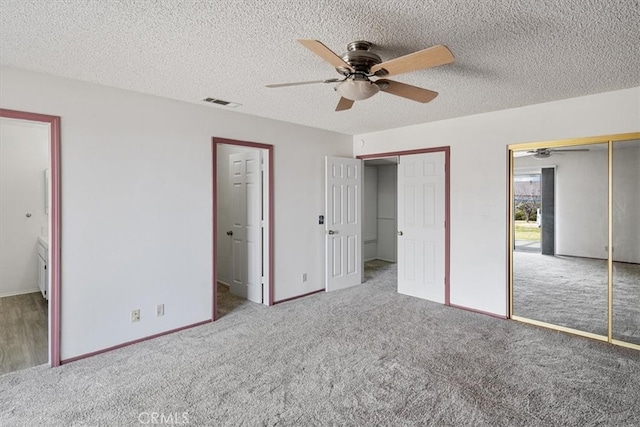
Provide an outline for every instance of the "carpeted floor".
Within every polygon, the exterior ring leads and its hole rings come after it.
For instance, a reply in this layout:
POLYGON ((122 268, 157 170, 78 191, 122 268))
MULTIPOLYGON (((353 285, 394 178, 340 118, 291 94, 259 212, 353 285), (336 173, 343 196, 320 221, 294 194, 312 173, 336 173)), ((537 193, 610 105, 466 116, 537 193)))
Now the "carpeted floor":
MULTIPOLYGON (((574 257, 552 256, 516 251, 514 255, 514 314, 519 316, 606 336, 608 332, 608 293, 607 260, 602 260, 574 257)), ((614 263, 613 334, 614 338, 640 345, 640 264, 614 263)))
POLYGON ((376 259, 365 262, 364 269, 364 278, 363 282, 366 283, 371 280, 373 280, 386 283, 389 288, 397 291, 397 264, 386 261, 376 259))
POLYGON ((397 294, 395 290, 395 265, 388 265, 362 285, 337 292, 317 294, 271 307, 248 303, 242 304, 216 322, 137 344, 53 369, 39 367, 0 376, 0 426, 131 426, 162 419, 197 426, 296 426, 337 425, 416 426, 632 426, 640 419, 640 352, 511 321, 502 320, 397 294))

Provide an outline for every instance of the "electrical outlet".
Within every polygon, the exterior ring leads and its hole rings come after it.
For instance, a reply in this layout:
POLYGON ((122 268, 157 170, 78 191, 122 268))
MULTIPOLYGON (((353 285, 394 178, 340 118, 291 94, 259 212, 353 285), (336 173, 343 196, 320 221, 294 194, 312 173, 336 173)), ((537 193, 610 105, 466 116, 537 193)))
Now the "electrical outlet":
POLYGON ((140 321, 140 309, 136 309, 131 311, 131 323, 140 321))
POLYGON ((306 282, 307 280, 307 273, 303 273, 302 276, 302 282, 306 282))
POLYGON ((157 317, 164 316, 164 304, 158 304, 156 308, 156 311, 157 317))

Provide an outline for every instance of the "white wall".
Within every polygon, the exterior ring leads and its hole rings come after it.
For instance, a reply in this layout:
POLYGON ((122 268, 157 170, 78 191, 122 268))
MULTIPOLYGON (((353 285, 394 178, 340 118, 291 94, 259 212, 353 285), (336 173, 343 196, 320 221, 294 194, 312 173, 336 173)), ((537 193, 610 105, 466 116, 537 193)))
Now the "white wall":
POLYGON ((324 212, 324 155, 351 157, 351 136, 241 114, 215 107, 195 105, 2 66, 0 84, 0 101, 3 108, 61 116, 62 232, 62 359, 69 358, 208 319, 211 315, 212 283, 212 136, 274 144, 275 184, 275 299, 279 300, 324 288, 324 233, 316 218, 324 212), (141 322, 130 324, 130 310, 141 308, 141 322), (165 303, 165 317, 154 317, 157 303, 165 303), (301 272, 308 273, 308 282, 301 283, 301 272))
POLYGON ((375 166, 364 166, 364 179, 363 192, 364 196, 363 203, 363 247, 364 261, 372 260, 377 258, 378 236, 377 212, 378 208, 378 168, 375 166))
POLYGON ((364 261, 377 259, 396 262, 396 235, 397 227, 396 223, 397 175, 397 164, 388 165, 377 165, 365 166, 364 171, 363 231, 364 251, 364 261))
POLYGON ((608 237, 608 164, 606 144, 599 149, 593 148, 588 152, 579 152, 554 156, 554 160, 557 164, 555 175, 555 189, 556 255, 564 255, 605 259, 608 255, 606 249, 608 237))
POLYGON ((44 172, 49 166, 49 125, 5 118, 0 118, 0 125, 0 297, 20 294, 38 291, 37 275, 37 237, 48 233, 48 216, 45 212, 45 185, 44 172))
POLYGON ((396 204, 397 196, 397 164, 379 165, 377 177, 378 181, 377 233, 378 238, 377 251, 377 258, 382 260, 396 262, 397 230, 397 208, 396 204))
POLYGON ((366 134, 355 135, 353 139, 354 155, 360 155, 441 146, 451 146, 451 278, 451 303, 501 315, 507 315, 507 245, 506 241, 507 219, 507 145, 512 144, 640 131, 640 87, 624 90, 547 103, 366 134))

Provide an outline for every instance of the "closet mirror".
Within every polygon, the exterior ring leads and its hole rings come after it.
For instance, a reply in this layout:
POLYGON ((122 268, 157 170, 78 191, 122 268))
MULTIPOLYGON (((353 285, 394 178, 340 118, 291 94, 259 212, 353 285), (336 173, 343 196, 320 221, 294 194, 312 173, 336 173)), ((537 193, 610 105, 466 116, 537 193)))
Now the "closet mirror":
POLYGON ((613 249, 612 256, 612 277, 613 289, 612 314, 613 322, 612 339, 640 345, 640 140, 617 141, 613 144, 612 167, 612 212, 613 224, 612 245, 613 249))
POLYGON ((561 327, 600 339, 608 339, 608 199, 608 142, 600 144, 570 145, 550 145, 532 149, 513 151, 512 174, 512 316, 561 327))

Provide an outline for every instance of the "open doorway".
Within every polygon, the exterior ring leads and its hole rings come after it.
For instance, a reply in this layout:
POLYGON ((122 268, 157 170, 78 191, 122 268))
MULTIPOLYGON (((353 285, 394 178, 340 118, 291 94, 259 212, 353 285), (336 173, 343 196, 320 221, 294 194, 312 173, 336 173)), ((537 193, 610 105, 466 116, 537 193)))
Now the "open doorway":
POLYGON ((542 206, 541 187, 541 175, 540 170, 524 173, 515 173, 513 182, 514 202, 515 211, 514 216, 514 249, 518 251, 541 253, 541 234, 542 217, 541 210, 542 206))
POLYGON ((59 199, 59 117, 10 110, 0 109, 0 323, 0 374, 48 363, 52 366, 59 366, 59 264, 60 260, 59 235, 60 206, 59 199))
POLYGON ((264 144, 213 138, 214 168, 214 288, 214 320, 231 312, 238 307, 248 302, 269 305, 273 304, 272 279, 273 228, 272 171, 272 146, 264 144))
MULTIPOLYGON (((397 292, 399 293, 450 305, 450 285, 449 281, 450 263, 450 148, 445 146, 430 148, 362 155, 356 158, 366 161, 381 159, 396 159, 396 220, 396 264, 392 264, 396 269, 397 292)), ((362 260, 366 259, 363 251, 362 260)))
MULTIPOLYGON (((397 269, 397 172, 398 156, 364 160, 363 197, 363 245, 364 275, 363 279, 364 283, 375 280, 380 277, 388 275, 395 278, 397 269)), ((390 283, 397 292, 397 279, 390 283)))

